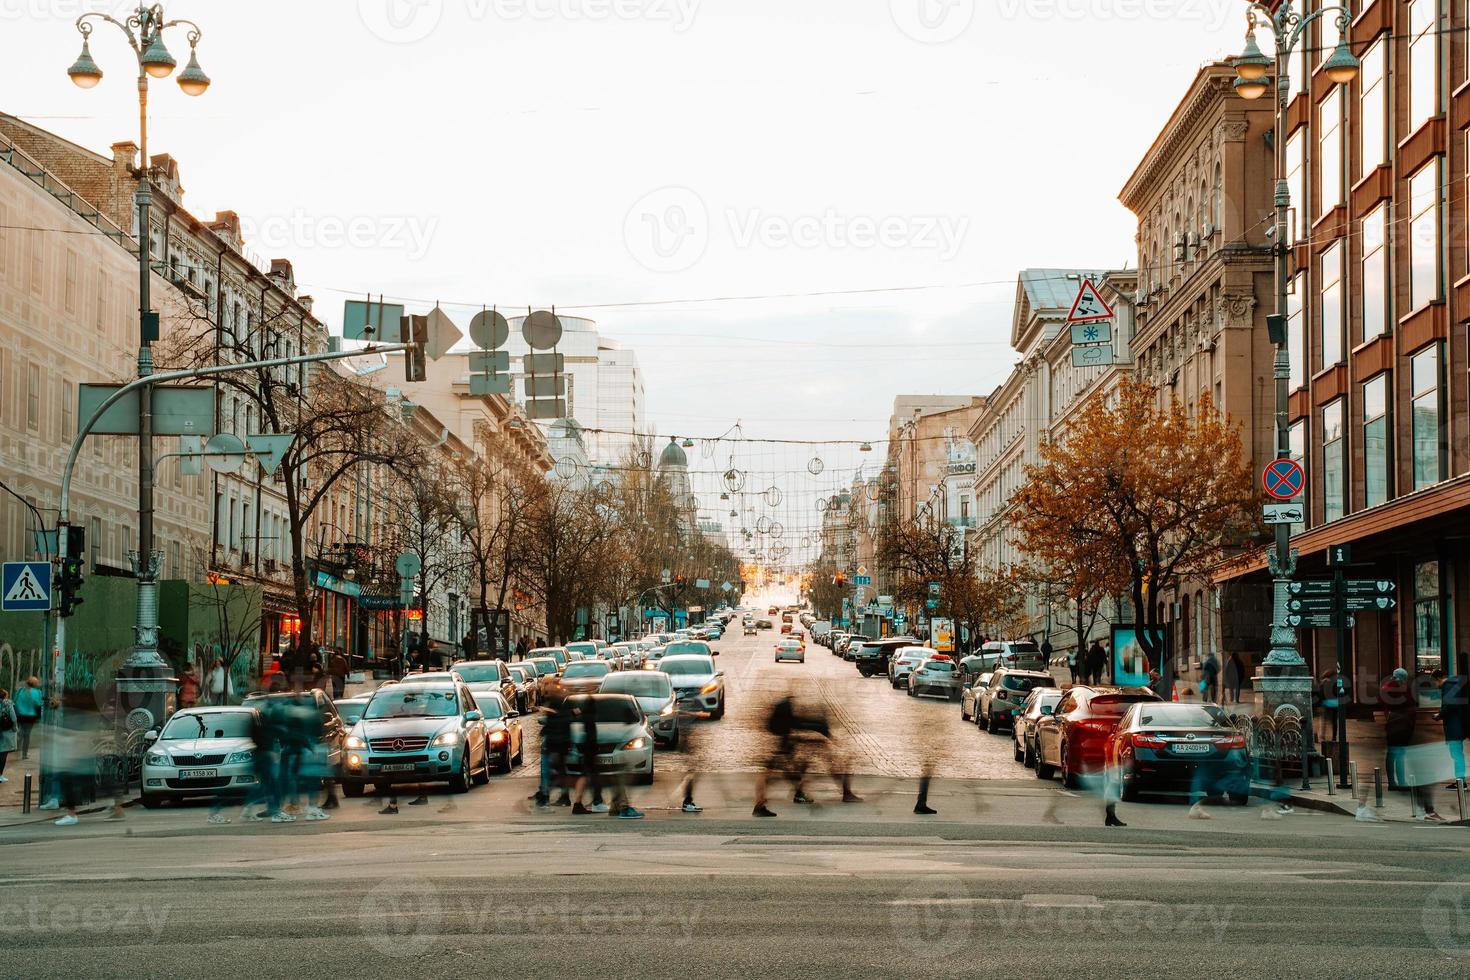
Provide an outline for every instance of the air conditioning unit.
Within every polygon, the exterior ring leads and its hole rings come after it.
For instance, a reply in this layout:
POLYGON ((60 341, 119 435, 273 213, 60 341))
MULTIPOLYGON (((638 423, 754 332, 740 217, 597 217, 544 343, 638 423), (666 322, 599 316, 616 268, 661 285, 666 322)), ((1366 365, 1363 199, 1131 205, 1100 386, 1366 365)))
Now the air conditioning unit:
POLYGON ((1213 223, 1205 223, 1202 234, 1203 238, 1207 240, 1213 236, 1217 229, 1213 223))
POLYGON ((1201 235, 1195 234, 1190 236, 1189 243, 1190 247, 1197 250, 1201 244, 1201 235))

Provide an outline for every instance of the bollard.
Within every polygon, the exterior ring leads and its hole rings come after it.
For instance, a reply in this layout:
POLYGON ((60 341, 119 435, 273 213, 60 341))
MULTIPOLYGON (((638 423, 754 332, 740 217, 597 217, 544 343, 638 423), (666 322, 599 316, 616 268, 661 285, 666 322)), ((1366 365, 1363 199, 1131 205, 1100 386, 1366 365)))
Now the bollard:
POLYGON ((1466 781, 1461 778, 1457 778, 1455 782, 1457 799, 1460 817, 1460 821, 1464 823, 1467 819, 1466 798, 1466 781))
POLYGON ((31 800, 33 780, 33 773, 26 772, 23 779, 22 814, 29 814, 31 811, 31 800))
POLYGON ((1384 794, 1383 771, 1380 767, 1375 767, 1374 772, 1375 807, 1379 809, 1383 808, 1384 804, 1384 794))
POLYGON ((1333 759, 1329 756, 1325 756, 1327 796, 1336 796, 1336 789, 1334 779, 1334 766, 1333 759))
POLYGON ((1362 799, 1359 795, 1359 790, 1357 766, 1355 761, 1349 761, 1349 770, 1352 795, 1355 799, 1362 799))

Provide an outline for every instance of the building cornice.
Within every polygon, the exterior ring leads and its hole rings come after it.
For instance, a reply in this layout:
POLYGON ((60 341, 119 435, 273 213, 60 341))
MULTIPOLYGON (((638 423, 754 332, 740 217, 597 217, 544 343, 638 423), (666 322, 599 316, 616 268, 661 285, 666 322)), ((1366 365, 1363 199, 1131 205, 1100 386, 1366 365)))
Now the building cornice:
POLYGON ((1228 64, 1218 63, 1203 67, 1189 91, 1164 126, 1119 194, 1120 202, 1137 214, 1148 191, 1152 188, 1161 172, 1172 168, 1202 119, 1220 103, 1233 96, 1233 71, 1228 64))

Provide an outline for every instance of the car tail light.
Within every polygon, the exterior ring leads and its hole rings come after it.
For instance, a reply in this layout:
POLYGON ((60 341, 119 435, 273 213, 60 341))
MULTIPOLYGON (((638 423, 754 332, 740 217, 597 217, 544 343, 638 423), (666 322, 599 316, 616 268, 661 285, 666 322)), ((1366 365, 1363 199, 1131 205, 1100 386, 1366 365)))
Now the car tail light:
POLYGON ((1156 736, 1145 734, 1133 734, 1131 737, 1131 743, 1134 747, 1139 748, 1159 749, 1166 748, 1167 744, 1165 740, 1156 736))
POLYGON ((1246 738, 1242 735, 1233 735, 1220 738, 1215 741, 1216 746, 1223 749, 1242 749, 1246 747, 1246 738))
POLYGON ((1075 722, 1079 727, 1088 731, 1096 733, 1109 733, 1115 728, 1115 722, 1107 719, 1088 718, 1086 719, 1081 719, 1075 722))

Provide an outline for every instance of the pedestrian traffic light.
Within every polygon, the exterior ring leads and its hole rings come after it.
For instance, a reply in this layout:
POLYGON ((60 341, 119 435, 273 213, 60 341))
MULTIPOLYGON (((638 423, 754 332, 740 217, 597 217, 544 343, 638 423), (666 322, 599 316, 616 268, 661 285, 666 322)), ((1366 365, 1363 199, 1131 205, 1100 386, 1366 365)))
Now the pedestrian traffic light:
POLYGON ((428 339, 428 317, 415 315, 402 318, 407 328, 403 334, 406 341, 413 345, 411 349, 405 352, 405 381, 410 382, 421 382, 426 380, 426 357, 425 350, 428 339))
POLYGON ((83 582, 83 556, 85 552, 85 528, 81 526, 68 526, 66 534, 66 548, 61 560, 61 566, 57 584, 59 593, 58 610, 60 616, 65 617, 72 615, 76 607, 84 601, 79 592, 83 582))

